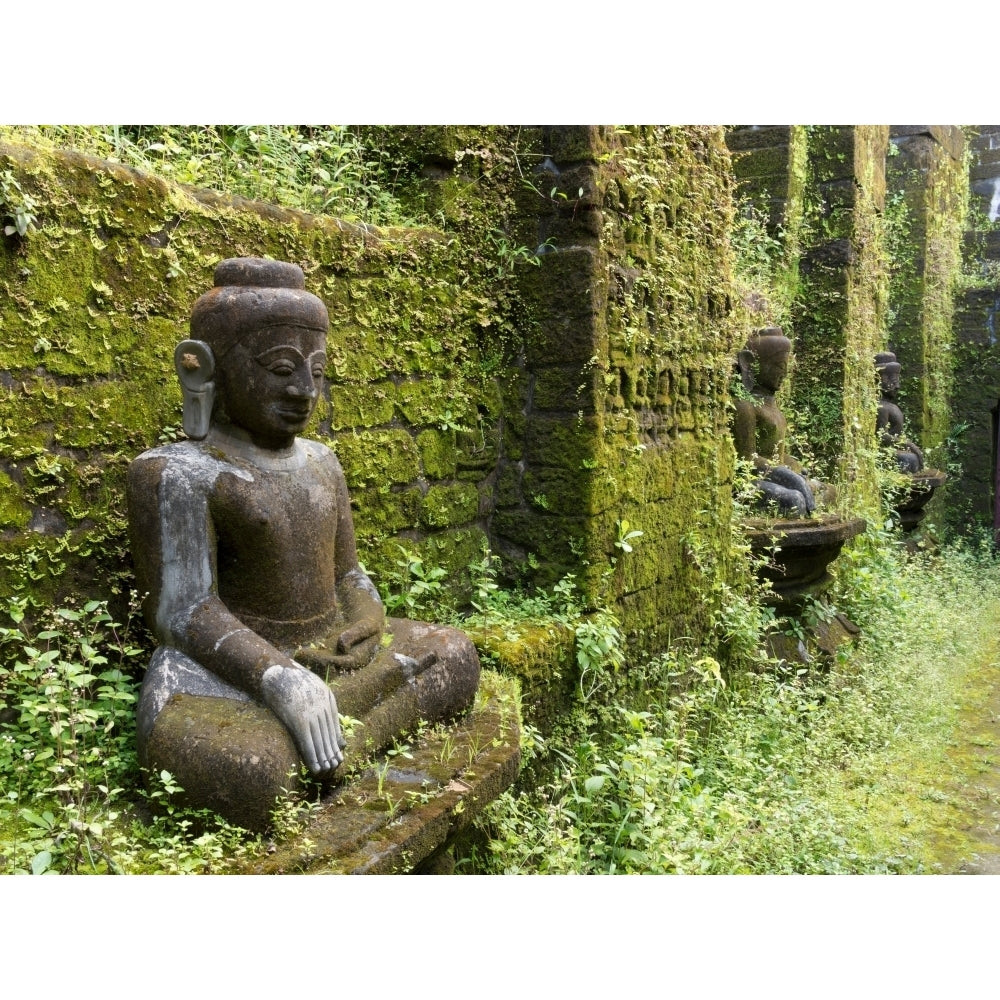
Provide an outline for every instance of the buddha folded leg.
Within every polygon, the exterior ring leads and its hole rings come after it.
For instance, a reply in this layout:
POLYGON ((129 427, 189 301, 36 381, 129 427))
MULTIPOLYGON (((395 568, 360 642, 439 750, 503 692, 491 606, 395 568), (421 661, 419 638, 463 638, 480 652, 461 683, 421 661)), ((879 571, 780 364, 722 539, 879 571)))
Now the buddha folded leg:
POLYGON ((268 709, 254 702, 246 693, 226 683, 178 650, 163 645, 155 652, 143 683, 138 710, 137 739, 140 765, 150 773, 168 770, 184 791, 184 801, 192 806, 210 808, 231 822, 257 832, 267 827, 274 804, 299 785, 300 757, 289 732, 268 709))
MULTIPOLYGON (((298 786, 301 758, 288 731, 270 711, 175 648, 162 645, 153 656, 140 695, 137 738, 140 763, 148 772, 169 771, 184 790, 186 802, 215 810, 231 822, 255 830, 265 830, 276 802, 298 786)), ((478 686, 481 665, 473 643, 458 629, 401 619, 387 619, 386 634, 390 640, 367 666, 351 672, 337 673, 326 666, 333 657, 319 643, 294 651, 295 658, 327 680, 335 695, 340 713, 356 719, 362 724, 348 743, 348 761, 382 749, 415 728, 420 721, 439 722, 470 708, 478 686)))
POLYGON ((389 617, 385 624, 386 635, 391 641, 380 649, 371 663, 353 672, 339 672, 331 664, 335 657, 319 643, 295 651, 294 657, 325 679, 333 691, 341 714, 361 720, 362 728, 348 739, 348 759, 360 752, 380 750, 424 721, 433 723, 451 718, 471 706, 478 686, 481 665, 475 647, 464 633, 449 627, 389 617))

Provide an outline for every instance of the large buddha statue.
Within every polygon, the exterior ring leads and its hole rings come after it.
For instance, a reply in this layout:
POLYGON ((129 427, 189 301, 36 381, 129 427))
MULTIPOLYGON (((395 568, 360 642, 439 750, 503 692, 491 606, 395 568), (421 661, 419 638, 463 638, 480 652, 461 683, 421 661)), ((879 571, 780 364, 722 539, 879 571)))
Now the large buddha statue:
POLYGON ((759 506, 785 517, 806 517, 816 509, 815 491, 831 489, 806 477, 800 464, 785 453, 786 420, 774 397, 786 376, 791 343, 776 326, 754 332, 738 355, 737 365, 747 397, 735 400, 734 439, 738 455, 752 462, 759 475, 755 483, 759 492, 759 506))
POLYGON ((377 750, 424 719, 443 720, 470 706, 477 688, 480 664, 471 642, 458 630, 386 617, 379 596, 359 563, 345 478, 336 455, 323 444, 298 437, 314 412, 323 380, 328 313, 322 301, 305 291, 303 272, 293 264, 253 258, 224 260, 215 270, 215 287, 195 303, 189 339, 179 344, 174 358, 184 394, 184 428, 189 440, 157 447, 139 456, 128 469, 128 500, 132 553, 147 620, 159 642, 143 682, 138 712, 139 760, 147 770, 170 770, 195 806, 208 806, 246 827, 262 828, 275 801, 296 784, 302 763, 316 779, 331 780, 351 750, 377 750), (350 717, 353 735, 345 740, 340 717, 350 717))

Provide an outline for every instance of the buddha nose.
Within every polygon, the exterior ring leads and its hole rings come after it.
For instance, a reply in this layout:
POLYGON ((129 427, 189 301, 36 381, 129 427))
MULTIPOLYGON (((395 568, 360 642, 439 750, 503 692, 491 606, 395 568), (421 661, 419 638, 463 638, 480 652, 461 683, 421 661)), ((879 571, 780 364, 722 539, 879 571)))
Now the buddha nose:
POLYGON ((311 399, 317 397, 318 393, 318 389, 312 376, 308 373, 289 382, 286 388, 286 392, 289 396, 297 398, 307 398, 311 399))

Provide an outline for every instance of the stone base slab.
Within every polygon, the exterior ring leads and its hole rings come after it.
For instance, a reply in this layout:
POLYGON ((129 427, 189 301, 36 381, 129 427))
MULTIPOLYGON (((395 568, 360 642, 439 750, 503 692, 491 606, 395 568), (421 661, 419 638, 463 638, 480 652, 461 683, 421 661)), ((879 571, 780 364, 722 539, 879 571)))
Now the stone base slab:
POLYGON ((240 870, 244 874, 326 873, 355 874, 405 874, 440 856, 447 843, 516 780, 520 766, 520 731, 515 706, 496 697, 481 698, 467 717, 451 725, 434 727, 412 742, 404 752, 383 756, 324 797, 317 811, 300 833, 240 870))

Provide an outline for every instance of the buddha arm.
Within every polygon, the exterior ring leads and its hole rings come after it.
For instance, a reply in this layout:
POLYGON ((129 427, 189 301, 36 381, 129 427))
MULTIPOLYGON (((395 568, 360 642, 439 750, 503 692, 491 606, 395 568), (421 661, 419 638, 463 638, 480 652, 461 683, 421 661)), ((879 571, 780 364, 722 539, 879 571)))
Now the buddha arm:
POLYGON ((343 619, 348 625, 340 639, 341 652, 345 652, 356 643, 376 634, 381 635, 385 616, 383 604, 374 585, 361 568, 358 559, 354 526, 345 480, 338 463, 335 471, 336 497, 338 517, 336 556, 336 575, 337 595, 343 619))
POLYGON ((756 408, 752 400, 742 399, 735 400, 736 416, 733 426, 733 432, 735 448, 738 456, 751 462, 758 473, 765 474, 770 467, 769 463, 757 453, 757 417, 756 408))
POLYGON ((294 667, 294 661, 244 625, 218 597, 215 567, 215 534, 209 511, 209 497, 218 470, 217 463, 203 455, 189 451, 174 456, 154 455, 136 460, 129 468, 128 489, 132 549, 139 586, 147 593, 144 602, 146 618, 159 641, 181 651, 224 680, 260 700, 263 674, 271 665, 294 667))

